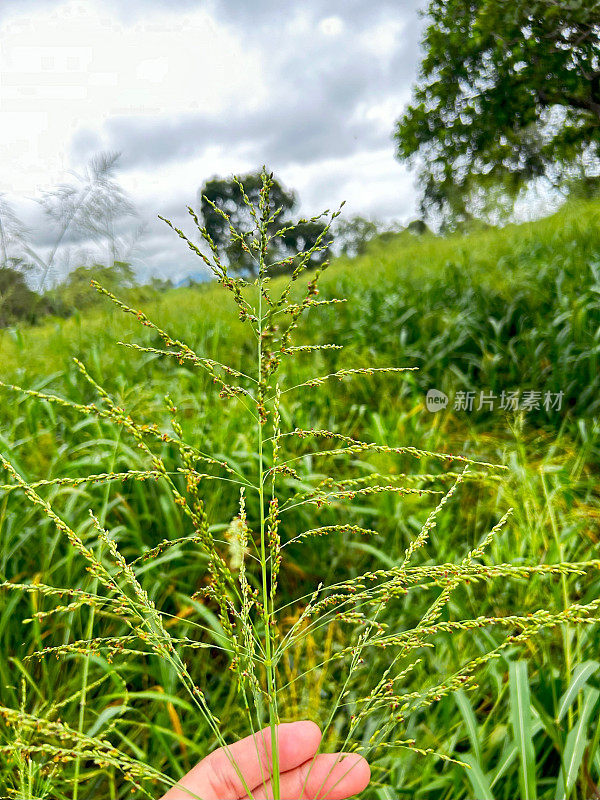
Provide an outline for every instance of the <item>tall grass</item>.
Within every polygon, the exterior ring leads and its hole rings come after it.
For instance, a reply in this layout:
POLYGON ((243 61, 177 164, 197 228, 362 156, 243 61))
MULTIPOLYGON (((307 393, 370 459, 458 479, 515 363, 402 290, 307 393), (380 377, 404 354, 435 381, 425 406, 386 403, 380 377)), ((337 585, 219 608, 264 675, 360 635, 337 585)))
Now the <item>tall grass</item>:
MULTIPOLYGON (((429 445, 406 443, 419 427, 412 409, 375 415, 364 408, 370 396, 403 397, 403 369, 366 361, 370 352, 354 332, 347 363, 331 341, 314 344, 326 312, 334 316, 328 327, 344 337, 366 317, 361 307, 347 313, 331 294, 341 274, 339 266, 319 299, 320 273, 307 273, 307 284, 299 288, 313 251, 298 254, 287 277, 271 279, 279 265, 268 264, 269 175, 265 175, 261 207, 254 210, 255 230, 237 234, 259 261, 259 277, 252 287, 231 275, 212 250, 211 268, 243 319, 227 334, 228 364, 213 355, 225 330, 222 313, 209 302, 189 346, 166 331, 160 308, 157 322, 106 293, 120 311, 131 312, 147 329, 140 345, 112 317, 110 324, 140 360, 126 371, 110 363, 124 358, 87 342, 104 341, 105 316, 68 324, 88 365, 62 376, 65 394, 46 393, 43 379, 15 394, 9 458, 2 457, 8 477, 1 503, 5 603, 2 635, 13 660, 2 663, 7 791, 24 798, 39 774, 39 796, 123 796, 128 782, 139 796, 155 796, 215 744, 224 744, 267 723, 274 734, 277 722, 311 713, 324 727, 324 745, 365 753, 375 764, 374 791, 456 793, 474 779, 496 785, 484 760, 495 753, 478 742, 465 691, 479 674, 506 693, 503 669, 510 674, 509 685, 524 685, 523 667, 510 666, 534 639, 546 664, 558 645, 569 663, 555 682, 579 679, 573 672, 593 642, 587 624, 597 619, 597 566, 576 535, 566 536, 561 520, 563 491, 552 458, 542 466, 527 464, 516 429, 515 463, 496 467, 485 458, 463 455, 450 418, 427 434, 429 445), (455 733, 457 713, 465 720, 477 759, 462 757, 455 733), (423 766, 409 779, 411 760, 431 752, 441 755, 428 778, 423 766), (24 650, 18 622, 27 617, 32 631, 24 650), (304 337, 292 341, 302 312, 309 313, 304 337), (215 383, 221 398, 217 412, 208 393, 215 383), (199 355, 198 339, 210 344, 210 356, 199 355), (507 498, 515 508, 516 523, 506 518, 507 498), (451 758, 470 765, 469 780, 451 758), (36 543, 35 573, 27 548, 36 543), (164 402, 157 397, 159 386, 172 396, 164 402)), ((510 722, 517 752, 502 773, 533 787, 531 751, 517 747, 531 714, 510 722)), ((570 730, 587 729, 594 705, 588 692, 578 713, 569 705, 570 730)), ((557 784, 572 792, 559 759, 582 749, 573 736, 558 747, 557 784)), ((585 454, 573 466, 567 489, 584 498, 585 454)), ((360 293, 364 302, 390 288, 382 281, 360 293)), ((213 296, 210 290, 173 296, 191 303, 213 296)), ((383 351, 388 350, 386 320, 377 315, 383 351)), ((410 389, 419 374, 408 372, 410 389)), ((278 797, 276 762, 273 791, 278 797)))

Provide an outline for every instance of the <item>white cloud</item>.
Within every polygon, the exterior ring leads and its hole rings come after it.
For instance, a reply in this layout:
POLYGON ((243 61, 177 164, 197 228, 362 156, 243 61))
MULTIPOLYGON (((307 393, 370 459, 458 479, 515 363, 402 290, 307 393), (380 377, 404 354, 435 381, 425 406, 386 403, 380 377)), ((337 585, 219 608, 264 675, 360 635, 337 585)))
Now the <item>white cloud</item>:
POLYGON ((169 64, 169 57, 164 56, 156 58, 144 59, 136 66, 136 77, 141 80, 149 83, 158 84, 162 82, 168 77, 170 65, 169 64))
POLYGON ((370 50, 375 55, 384 59, 389 58, 394 52, 397 47, 401 36, 406 26, 406 19, 391 18, 369 27, 364 31, 360 37, 363 46, 370 50))
POLYGON ((339 35, 344 30, 344 22, 339 16, 331 16, 321 20, 318 26, 319 31, 323 34, 329 37, 334 37, 339 35))
POLYGON ((280 175, 286 184, 297 188, 302 201, 303 211, 307 213, 318 213, 328 207, 333 211, 342 201, 346 201, 343 211, 345 217, 360 215, 385 220, 398 219, 405 222, 414 216, 415 202, 413 178, 394 158, 389 148, 375 151, 356 153, 343 158, 333 158, 300 167, 294 166, 280 170, 280 175))
POLYGON ((201 9, 183 15, 160 9, 127 26, 98 5, 71 1, 25 16, 6 17, 0 26, 0 74, 0 112, 2 148, 10 153, 10 162, 3 165, 0 189, 16 191, 34 191, 68 167, 68 150, 73 133, 80 127, 97 128, 113 115, 168 115, 191 109, 209 109, 218 114, 233 106, 251 109, 264 101, 265 91, 260 54, 253 48, 248 48, 241 37, 201 9))
MULTIPOLYGON (((243 174, 266 162, 283 182, 298 191, 304 213, 316 213, 347 199, 346 214, 406 219, 414 215, 415 204, 412 176, 394 159, 393 125, 409 95, 418 56, 416 44, 420 27, 414 0, 383 0, 375 9, 365 0, 307 0, 292 10, 272 0, 229 0, 128 0, 0 0, 0 145, 3 158, 0 173, 0 192, 9 191, 28 222, 41 223, 36 204, 24 205, 23 198, 57 184, 69 169, 80 169, 89 156, 103 148, 123 151, 118 181, 128 191, 148 225, 144 256, 136 262, 140 274, 170 274, 177 278, 198 269, 197 260, 157 216, 160 212, 189 231, 186 204, 196 205, 196 191, 211 175, 243 174)), ((40 239, 47 243, 49 232, 41 225, 40 239)))

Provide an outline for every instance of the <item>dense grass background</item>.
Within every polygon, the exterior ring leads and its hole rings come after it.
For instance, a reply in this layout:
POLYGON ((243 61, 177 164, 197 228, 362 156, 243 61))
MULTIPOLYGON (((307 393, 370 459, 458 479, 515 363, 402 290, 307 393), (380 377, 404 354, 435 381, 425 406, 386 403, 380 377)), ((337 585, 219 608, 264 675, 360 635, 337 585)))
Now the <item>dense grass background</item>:
MULTIPOLYGON (((507 477, 472 478, 442 515, 424 559, 439 563, 459 560, 511 505, 515 516, 489 553, 489 560, 532 564, 597 557, 600 528, 598 418, 600 399, 600 204, 571 204, 552 217, 537 222, 443 239, 402 234, 374 242, 363 257, 337 260, 322 279, 321 294, 348 298, 348 303, 311 311, 302 333, 304 342, 338 342, 345 350, 300 355, 285 368, 289 385, 345 366, 419 366, 409 377, 361 378, 286 396, 286 425, 325 428, 367 440, 467 455, 508 465, 507 477), (457 391, 509 391, 514 389, 565 392, 560 412, 453 411, 452 399, 457 391), (425 392, 434 386, 451 396, 450 408, 433 416, 424 407, 425 392)), ((380 757, 373 776, 380 797, 518 797, 524 754, 513 750, 512 698, 523 673, 509 670, 509 660, 527 655, 530 713, 524 721, 535 748, 534 782, 539 797, 561 797, 560 762, 572 751, 580 756, 569 797, 592 797, 600 778, 596 659, 600 640, 596 627, 544 634, 524 652, 509 651, 487 668, 474 692, 447 698, 407 723, 418 744, 473 763, 473 769, 411 753, 380 757), (560 720, 561 698, 575 677, 574 690, 560 720)), ((187 439, 243 467, 253 463, 254 434, 235 399, 222 403, 204 375, 173 361, 124 349, 118 341, 162 346, 136 320, 107 305, 68 320, 50 321, 39 327, 0 331, 0 379, 86 403, 94 396, 71 362, 76 356, 136 419, 170 425, 163 397, 168 393, 178 408, 187 439)), ((92 656, 86 730, 98 731, 113 723, 114 735, 127 750, 178 777, 205 753, 209 736, 171 676, 156 659, 119 659, 121 677, 101 654, 92 656)), ((29 481, 148 467, 139 450, 113 426, 7 390, 0 390, 0 448, 29 481)), ((33 651, 86 636, 86 611, 26 624, 38 595, 0 594, 0 702, 44 715, 61 702, 60 718, 77 728, 78 702, 83 656, 26 660, 33 651), (21 698, 20 677, 25 678, 26 696, 21 698)), ((290 548, 282 576, 283 600, 312 591, 318 581, 396 563, 432 506, 386 494, 359 506, 359 522, 380 532, 372 541, 315 540, 309 549, 290 548)), ((162 483, 120 483, 107 486, 53 487, 44 493, 77 531, 89 536, 88 508, 95 508, 131 559, 160 541, 185 535, 185 522, 162 483)), ((0 580, 82 587, 90 584, 82 562, 18 492, 0 492, 0 580)), ((207 285, 170 291, 141 307, 153 321, 200 352, 239 367, 252 358, 252 346, 227 296, 217 287, 207 285)), ((569 601, 586 602, 599 595, 599 581, 565 580, 497 581, 487 587, 473 585, 456 593, 451 611, 457 617, 563 608, 569 601)), ((158 603, 176 616, 174 631, 196 623, 207 626, 217 644, 220 626, 210 606, 191 599, 204 580, 204 556, 182 546, 147 564, 145 586, 158 603)), ((305 681, 290 685, 287 716, 310 715, 322 721, 339 676, 332 670, 314 670, 305 681)), ((241 734, 230 683, 215 648, 212 661, 194 660, 194 675, 216 702, 223 702, 225 734, 241 734)), ((118 777, 86 765, 79 797, 126 797, 118 777)), ((459 664, 461 642, 447 640, 427 654, 416 680, 459 664)), ((205 496, 216 536, 235 514, 237 494, 234 488, 205 496)), ((375 463, 388 472, 439 473, 439 464, 372 456, 359 470, 375 463)), ((315 666, 344 636, 335 630, 330 640, 307 639, 297 658, 315 666)), ((388 613, 409 625, 419 604, 398 602, 388 613)), ((70 797, 63 766, 52 779, 51 798, 70 797)), ((8 792, 15 767, 9 763, 0 769, 0 796, 8 792)), ((469 636, 470 653, 488 648, 491 633, 469 636)), ((307 451, 302 465, 305 475, 318 473, 322 465, 307 451)), ((290 538, 305 520, 298 511, 282 534, 290 538)), ((95 632, 118 630, 114 619, 97 619, 95 632)), ((43 778, 27 765, 35 789, 41 797, 43 778)), ((165 460, 175 466, 177 457, 164 446, 165 460)), ((319 524, 337 522, 329 511, 319 524)))

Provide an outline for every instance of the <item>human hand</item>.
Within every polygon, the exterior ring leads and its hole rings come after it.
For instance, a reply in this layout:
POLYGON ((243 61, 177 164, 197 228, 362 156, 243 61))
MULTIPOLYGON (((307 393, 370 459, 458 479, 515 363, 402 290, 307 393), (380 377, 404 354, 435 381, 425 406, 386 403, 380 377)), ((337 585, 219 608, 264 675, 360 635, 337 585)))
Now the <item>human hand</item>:
MULTIPOLYGON (((343 800, 362 791, 369 784, 370 770, 365 759, 356 754, 316 754, 321 738, 321 731, 315 723, 307 720, 277 725, 280 779, 280 796, 286 800, 343 800)), ((207 756, 171 789, 161 800, 189 800, 196 797, 206 800, 267 800, 272 796, 271 728, 265 728, 256 734, 245 738, 227 748, 220 748, 207 756), (234 760, 252 794, 248 794, 230 760, 234 760)))

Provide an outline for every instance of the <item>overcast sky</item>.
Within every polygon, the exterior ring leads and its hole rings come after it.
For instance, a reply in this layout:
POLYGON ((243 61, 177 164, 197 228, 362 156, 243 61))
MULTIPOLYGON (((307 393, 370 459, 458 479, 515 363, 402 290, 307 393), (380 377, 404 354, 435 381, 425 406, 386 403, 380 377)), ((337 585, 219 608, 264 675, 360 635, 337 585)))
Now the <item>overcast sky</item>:
MULTIPOLYGON (((306 0, 284 3, 271 0, 89 0, 0 0, 0 187, 35 233, 37 245, 50 245, 52 234, 32 199, 67 178, 69 170, 81 171, 92 156, 106 150, 121 152, 116 178, 130 196, 147 228, 134 255, 141 276, 155 274, 176 280, 202 267, 156 214, 185 225, 186 205, 197 206, 197 190, 208 177, 250 171, 266 163, 286 185, 297 190, 302 212, 315 213, 346 200, 346 214, 407 221, 417 213, 413 176, 394 159, 393 126, 409 99, 418 66, 420 33, 423 23, 414 0, 306 0)), ((127 220, 122 225, 125 235, 140 223, 127 220)))

